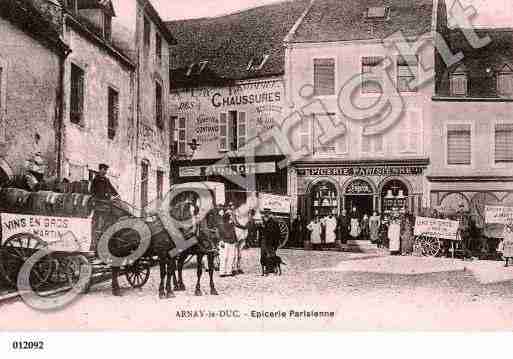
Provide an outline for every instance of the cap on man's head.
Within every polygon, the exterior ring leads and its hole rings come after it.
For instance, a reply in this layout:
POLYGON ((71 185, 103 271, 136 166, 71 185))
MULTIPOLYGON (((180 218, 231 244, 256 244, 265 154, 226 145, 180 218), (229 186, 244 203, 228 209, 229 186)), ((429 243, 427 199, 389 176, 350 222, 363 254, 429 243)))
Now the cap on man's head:
POLYGON ((269 208, 264 208, 263 211, 264 214, 270 214, 271 213, 271 209, 269 208))
POLYGON ((99 163, 99 170, 108 170, 109 168, 110 167, 106 164, 105 163, 101 163, 100 165, 99 163))

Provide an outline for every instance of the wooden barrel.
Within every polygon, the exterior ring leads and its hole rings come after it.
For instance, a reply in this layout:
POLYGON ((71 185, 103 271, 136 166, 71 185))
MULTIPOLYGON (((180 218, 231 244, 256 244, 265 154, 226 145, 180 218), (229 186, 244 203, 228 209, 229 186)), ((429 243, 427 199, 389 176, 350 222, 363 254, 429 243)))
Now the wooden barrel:
POLYGON ((55 198, 54 205, 53 203, 54 214, 58 216, 63 216, 65 213, 65 206, 66 198, 67 194, 63 193, 56 193, 55 198))
POLYGON ((94 200, 92 196, 87 194, 80 194, 78 198, 77 202, 75 206, 75 212, 78 216, 83 217, 88 217, 91 213, 94 207, 94 200))
POLYGON ((3 209, 11 211, 25 211, 29 201, 30 192, 21 189, 15 188, 3 188, 0 193, 1 207, 3 209))
POLYGON ((54 215, 54 205, 56 198, 57 193, 50 191, 39 191, 37 192, 31 192, 29 197, 29 201, 28 210, 33 213, 37 214, 46 215, 54 215))

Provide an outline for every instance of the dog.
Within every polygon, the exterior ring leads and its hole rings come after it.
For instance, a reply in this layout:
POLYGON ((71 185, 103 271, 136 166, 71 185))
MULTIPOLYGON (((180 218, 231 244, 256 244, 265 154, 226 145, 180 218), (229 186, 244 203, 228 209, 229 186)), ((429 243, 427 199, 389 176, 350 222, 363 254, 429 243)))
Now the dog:
POLYGON ((281 265, 286 265, 286 263, 282 260, 280 256, 276 255, 265 258, 261 261, 262 269, 262 276, 267 275, 271 273, 274 273, 280 275, 282 274, 281 265))

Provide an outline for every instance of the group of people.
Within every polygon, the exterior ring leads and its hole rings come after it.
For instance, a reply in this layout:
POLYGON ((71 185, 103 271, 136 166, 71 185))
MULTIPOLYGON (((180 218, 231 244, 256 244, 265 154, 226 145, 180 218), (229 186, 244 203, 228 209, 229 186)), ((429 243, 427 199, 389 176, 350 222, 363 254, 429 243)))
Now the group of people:
POLYGON ((255 218, 255 211, 244 206, 235 209, 232 202, 225 208, 219 208, 219 217, 221 221, 218 226, 220 243, 219 245, 220 251, 220 277, 225 277, 243 274, 243 254, 242 250, 245 242, 249 235, 254 236, 258 236, 260 240, 261 254, 260 263, 266 258, 275 256, 279 244, 280 230, 278 224, 271 215, 271 211, 267 208, 262 211, 261 221, 255 218))

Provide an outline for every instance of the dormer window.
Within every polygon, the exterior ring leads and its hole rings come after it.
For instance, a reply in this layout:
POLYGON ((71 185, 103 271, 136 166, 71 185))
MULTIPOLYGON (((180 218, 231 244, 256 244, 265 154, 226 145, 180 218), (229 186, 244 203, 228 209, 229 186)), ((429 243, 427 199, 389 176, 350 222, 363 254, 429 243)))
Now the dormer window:
POLYGON ((389 14, 389 8, 387 7, 369 7, 364 13, 364 17, 365 19, 374 20, 385 20, 388 18, 389 14))
POLYGON ((103 19, 104 17, 103 30, 103 35, 104 39, 110 42, 112 37, 112 17, 110 14, 104 13, 103 19))
POLYGON ((259 57, 253 57, 249 62, 246 70, 249 71, 257 71, 261 70, 269 58, 269 55, 263 55, 259 57))
POLYGON ((511 65, 505 64, 500 70, 497 74, 497 94, 501 96, 513 96, 513 69, 511 65))
POLYGON ((186 73, 187 78, 188 77, 192 75, 200 75, 206 67, 208 63, 208 61, 201 61, 197 63, 192 63, 190 64, 186 73))
POLYGON ((455 69, 450 75, 449 81, 450 83, 450 96, 466 96, 468 91, 467 68, 462 64, 455 69))

